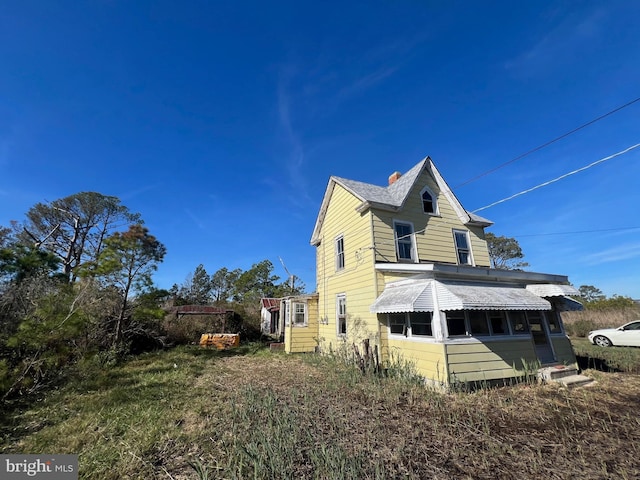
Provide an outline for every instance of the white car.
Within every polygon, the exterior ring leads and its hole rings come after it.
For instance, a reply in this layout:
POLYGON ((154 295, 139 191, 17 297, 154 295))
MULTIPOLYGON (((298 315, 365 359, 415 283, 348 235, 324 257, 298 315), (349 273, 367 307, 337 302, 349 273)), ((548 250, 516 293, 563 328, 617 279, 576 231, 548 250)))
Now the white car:
POLYGON ((600 329, 589 332, 588 337, 589 341, 595 345, 604 347, 608 347, 613 345, 618 346, 633 346, 640 347, 640 320, 636 320, 617 328, 600 329))

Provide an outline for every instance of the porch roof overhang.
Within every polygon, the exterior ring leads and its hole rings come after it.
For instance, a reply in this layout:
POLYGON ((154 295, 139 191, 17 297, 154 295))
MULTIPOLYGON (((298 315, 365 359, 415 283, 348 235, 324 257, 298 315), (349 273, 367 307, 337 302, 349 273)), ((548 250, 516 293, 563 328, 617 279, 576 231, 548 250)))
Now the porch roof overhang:
POLYGON ((574 287, 570 285, 558 284, 531 284, 526 286, 526 289, 532 293, 541 297, 555 297, 576 296, 580 296, 580 292, 574 287))
POLYGON ((548 301, 521 287, 476 283, 459 283, 445 282, 432 279, 387 285, 385 289, 372 305, 369 310, 373 313, 431 312, 438 310, 444 311, 459 310, 551 310, 551 305, 548 301))

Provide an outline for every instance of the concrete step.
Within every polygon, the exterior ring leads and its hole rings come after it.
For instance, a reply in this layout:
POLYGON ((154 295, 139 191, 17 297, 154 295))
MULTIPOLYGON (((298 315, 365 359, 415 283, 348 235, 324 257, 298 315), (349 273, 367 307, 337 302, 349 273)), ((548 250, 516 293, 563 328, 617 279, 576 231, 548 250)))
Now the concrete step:
POLYGON ((552 381, 560 383, 566 387, 570 388, 582 386, 587 386, 596 382, 591 378, 580 374, 578 374, 562 377, 552 381))
POLYGON ((572 376, 578 374, 578 369, 574 366, 555 365, 551 366, 548 366, 538 369, 538 380, 545 382, 556 380, 565 377, 572 376))

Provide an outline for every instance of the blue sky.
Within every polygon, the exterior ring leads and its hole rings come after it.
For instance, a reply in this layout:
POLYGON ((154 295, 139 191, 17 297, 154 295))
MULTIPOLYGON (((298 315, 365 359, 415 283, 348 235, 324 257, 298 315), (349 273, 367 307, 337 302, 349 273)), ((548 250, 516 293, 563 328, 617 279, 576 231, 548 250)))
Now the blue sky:
MULTIPOLYGON (((130 209, 141 213, 151 232, 168 247, 167 255, 155 278, 161 288, 180 283, 201 263, 211 273, 222 267, 246 269, 265 258, 274 262, 275 273, 286 279, 278 257, 313 290, 315 251, 308 243, 330 174, 382 185, 394 170, 406 171, 429 154, 466 208, 471 211, 578 168, 640 142, 640 102, 489 175, 462 186, 468 180, 578 126, 640 96, 640 5, 636 2, 262 2, 148 1, 37 2, 25 0, 0 6, 0 226, 22 218, 33 204, 89 190, 119 197, 130 209)), ((592 284, 606 292, 640 298, 640 153, 640 148, 549 186, 479 213, 495 222, 489 232, 518 238, 532 271, 566 274, 575 285, 592 284)))

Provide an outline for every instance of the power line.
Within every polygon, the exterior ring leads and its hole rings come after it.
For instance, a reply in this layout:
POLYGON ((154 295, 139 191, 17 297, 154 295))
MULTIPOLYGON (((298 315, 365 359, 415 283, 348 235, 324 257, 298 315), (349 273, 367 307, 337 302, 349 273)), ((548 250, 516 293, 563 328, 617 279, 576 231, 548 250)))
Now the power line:
POLYGON ((586 230, 579 231, 561 232, 542 233, 534 234, 515 235, 513 236, 519 238, 528 237, 544 236, 567 235, 572 234, 595 233, 607 232, 620 231, 626 231, 640 229, 640 226, 635 226, 633 227, 623 227, 606 229, 586 230))
POLYGON ((546 147, 564 138, 613 114, 639 101, 640 101, 640 97, 637 98, 606 113, 586 123, 547 142, 524 153, 510 160, 472 178, 454 187, 455 188, 459 188, 467 185, 504 167, 521 159, 546 147))
POLYGON ((481 211, 513 199, 517 197, 551 184, 575 174, 588 169, 594 166, 629 152, 639 147, 640 147, 640 142, 621 151, 598 160, 590 164, 565 174, 543 183, 517 193, 501 200, 495 202, 472 211, 474 213, 481 211))

